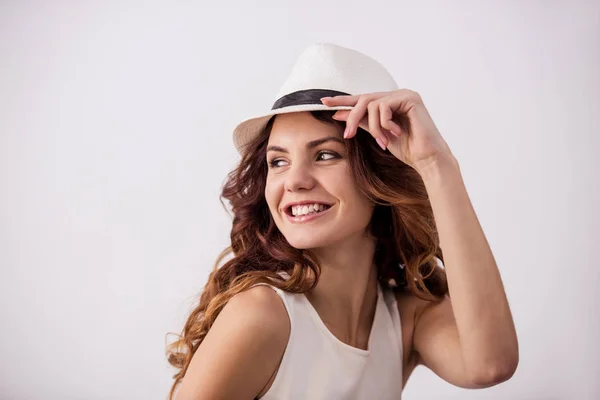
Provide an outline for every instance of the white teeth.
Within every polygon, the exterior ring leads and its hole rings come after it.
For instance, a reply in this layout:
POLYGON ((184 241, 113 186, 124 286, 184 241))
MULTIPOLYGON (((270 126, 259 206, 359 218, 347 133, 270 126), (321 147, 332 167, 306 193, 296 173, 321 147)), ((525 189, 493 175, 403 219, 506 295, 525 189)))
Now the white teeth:
POLYGON ((292 215, 295 216, 299 216, 323 211, 326 208, 325 205, 315 203, 315 204, 300 206, 295 206, 291 208, 292 215))

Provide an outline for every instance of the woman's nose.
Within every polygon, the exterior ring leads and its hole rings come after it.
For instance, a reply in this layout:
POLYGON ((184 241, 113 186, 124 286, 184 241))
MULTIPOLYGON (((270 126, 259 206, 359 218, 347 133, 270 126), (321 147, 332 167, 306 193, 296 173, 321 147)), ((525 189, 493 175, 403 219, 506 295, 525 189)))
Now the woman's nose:
POLYGON ((285 185, 285 189, 289 191, 308 190, 312 189, 315 184, 315 179, 310 168, 303 164, 299 165, 292 165, 288 170, 286 174, 285 185))

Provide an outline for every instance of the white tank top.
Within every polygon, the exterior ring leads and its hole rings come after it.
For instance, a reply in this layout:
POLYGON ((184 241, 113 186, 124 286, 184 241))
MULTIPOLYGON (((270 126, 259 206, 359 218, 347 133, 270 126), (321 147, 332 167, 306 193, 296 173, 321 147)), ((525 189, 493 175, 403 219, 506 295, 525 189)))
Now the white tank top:
POLYGON ((376 311, 368 342, 368 350, 356 348, 342 342, 331 333, 305 295, 288 292, 267 284, 261 283, 272 288, 282 299, 290 319, 291 325, 290 336, 276 376, 269 390, 259 400, 295 400, 300 399, 323 400, 362 400, 366 399, 389 400, 400 400, 403 380, 402 371, 403 360, 400 318, 395 297, 392 291, 378 284, 376 311))

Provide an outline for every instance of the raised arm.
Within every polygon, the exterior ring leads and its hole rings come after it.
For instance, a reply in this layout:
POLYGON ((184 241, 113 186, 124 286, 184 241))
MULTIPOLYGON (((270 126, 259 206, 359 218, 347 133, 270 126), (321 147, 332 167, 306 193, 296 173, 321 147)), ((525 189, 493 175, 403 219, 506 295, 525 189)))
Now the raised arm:
POLYGON ((255 398, 267 383, 278 366, 286 347, 290 332, 289 318, 281 299, 271 288, 264 286, 256 286, 232 297, 220 313, 203 341, 193 356, 189 367, 176 396, 175 400, 211 400, 230 399, 251 400, 255 398))
POLYGON ((442 158, 421 171, 431 202, 440 238, 448 279, 450 298, 446 297, 441 303, 423 306, 418 314, 414 332, 414 347, 419 356, 419 362, 427 366, 446 381, 462 387, 479 388, 493 385, 509 379, 516 370, 518 362, 518 343, 512 316, 496 262, 471 204, 457 163, 453 160, 442 158))
POLYGON ((346 122, 345 139, 355 137, 358 127, 365 129, 376 139, 380 147, 415 169, 423 178, 433 210, 447 273, 450 297, 437 305, 422 306, 418 314, 413 333, 413 347, 419 357, 419 362, 426 365, 445 380, 458 386, 473 387, 489 386, 509 378, 515 372, 518 362, 518 344, 513 319, 495 260, 470 201, 456 160, 432 119, 419 94, 406 88, 392 91, 338 96, 320 99, 327 106, 352 106, 352 110, 338 110, 333 118, 346 122))

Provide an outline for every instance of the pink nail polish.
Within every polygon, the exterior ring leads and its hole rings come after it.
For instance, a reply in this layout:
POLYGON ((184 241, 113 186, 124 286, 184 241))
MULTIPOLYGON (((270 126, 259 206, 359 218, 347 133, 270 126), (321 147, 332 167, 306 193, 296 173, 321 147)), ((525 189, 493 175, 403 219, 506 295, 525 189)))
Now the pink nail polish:
POLYGON ((386 150, 386 146, 380 138, 378 138, 380 137, 376 138, 376 140, 378 144, 382 149, 383 150, 385 151, 386 150))

